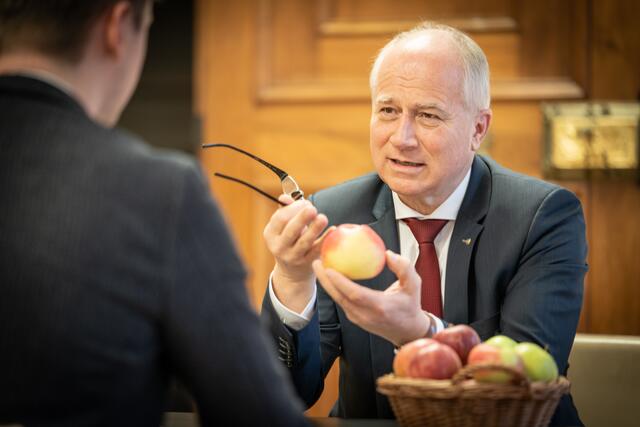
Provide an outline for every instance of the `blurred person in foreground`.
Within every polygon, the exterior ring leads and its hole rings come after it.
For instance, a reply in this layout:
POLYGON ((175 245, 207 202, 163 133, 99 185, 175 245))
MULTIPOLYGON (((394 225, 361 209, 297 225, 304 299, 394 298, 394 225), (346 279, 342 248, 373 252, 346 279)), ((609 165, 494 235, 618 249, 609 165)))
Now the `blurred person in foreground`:
POLYGON ((302 409, 268 339, 260 332, 259 319, 249 303, 244 285, 245 273, 221 216, 194 159, 171 152, 155 150, 135 138, 113 128, 137 84, 144 60, 153 4, 146 0, 0 0, 0 385, 0 423, 45 426, 160 426, 169 378, 176 376, 194 396, 202 425, 284 426, 305 425, 302 409))
MULTIPOLYGON (((393 417, 387 398, 375 391, 375 379, 391 371, 395 348, 413 340, 433 334, 450 324, 470 324, 484 340, 496 334, 505 334, 518 341, 532 341, 548 347, 564 375, 582 304, 586 251, 585 226, 581 206, 574 194, 558 186, 512 172, 477 153, 491 120, 488 61, 480 48, 470 37, 448 26, 427 23, 397 36, 382 49, 373 65, 370 78, 372 109, 370 124, 370 151, 376 172, 319 192, 306 201, 293 201, 282 195, 282 201, 290 204, 276 211, 264 231, 265 240, 276 261, 261 314, 270 320, 272 333, 281 347, 298 393, 310 406, 323 391, 323 379, 336 358, 340 357, 340 394, 332 414, 343 417, 393 417), (346 223, 369 224, 383 239, 388 249, 386 268, 378 277, 356 283, 323 266, 318 259, 320 235, 326 226, 346 223), (436 249, 430 268, 419 274, 413 265, 427 255, 429 244, 436 249), (414 230, 416 223, 431 230, 432 237, 421 237, 420 225, 414 230)), ((551 422, 556 425, 581 425, 570 396, 564 396, 551 422)))

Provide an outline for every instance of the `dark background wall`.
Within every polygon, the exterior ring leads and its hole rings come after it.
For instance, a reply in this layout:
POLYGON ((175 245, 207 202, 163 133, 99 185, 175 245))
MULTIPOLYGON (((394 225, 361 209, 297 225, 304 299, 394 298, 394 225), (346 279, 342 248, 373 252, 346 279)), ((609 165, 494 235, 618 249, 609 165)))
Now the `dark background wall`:
POLYGON ((192 75, 193 51, 193 2, 189 0, 166 0, 156 4, 154 9, 155 19, 150 31, 147 57, 138 88, 120 120, 119 126, 124 128, 140 136, 154 146, 174 148, 192 153, 199 142, 197 122, 193 116, 192 75))

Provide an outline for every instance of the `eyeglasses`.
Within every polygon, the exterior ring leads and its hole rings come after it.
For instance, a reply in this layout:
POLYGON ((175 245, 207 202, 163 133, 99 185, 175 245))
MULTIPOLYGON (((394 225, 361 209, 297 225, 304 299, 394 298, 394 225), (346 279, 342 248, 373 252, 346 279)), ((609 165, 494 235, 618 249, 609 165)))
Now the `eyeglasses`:
MULTIPOLYGON (((299 187, 295 180, 289 174, 264 160, 244 150, 229 144, 218 143, 202 144, 202 148, 218 148, 216 147, 228 148, 243 154, 257 161, 268 168, 279 177, 284 194, 288 195, 295 200, 304 199, 304 193, 299 187)), ((275 202, 283 206, 286 206, 276 198, 249 183, 237 178, 216 172, 215 171, 214 176, 229 180, 243 185, 253 190, 275 202)))

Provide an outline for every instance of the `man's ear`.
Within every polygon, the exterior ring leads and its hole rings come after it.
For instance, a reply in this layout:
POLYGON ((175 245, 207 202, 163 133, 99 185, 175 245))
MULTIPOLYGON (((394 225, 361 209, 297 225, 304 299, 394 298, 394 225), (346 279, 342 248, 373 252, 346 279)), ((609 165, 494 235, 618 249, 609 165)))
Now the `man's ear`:
POLYGON ((116 58, 120 58, 124 49, 125 34, 129 30, 128 25, 131 25, 131 3, 124 1, 120 1, 108 9, 104 16, 103 38, 105 51, 116 58))
POLYGON ((474 126, 472 138, 472 150, 476 151, 479 149, 482 142, 488 131, 492 116, 492 113, 491 109, 481 110, 476 116, 474 126))

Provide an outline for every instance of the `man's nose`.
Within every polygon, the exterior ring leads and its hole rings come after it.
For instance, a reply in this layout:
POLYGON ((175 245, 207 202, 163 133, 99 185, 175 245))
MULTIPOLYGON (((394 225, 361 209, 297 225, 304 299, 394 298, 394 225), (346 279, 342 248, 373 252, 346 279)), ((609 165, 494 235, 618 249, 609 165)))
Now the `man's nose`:
POLYGON ((393 145, 399 148, 409 148, 417 145, 417 141, 415 131, 415 124, 411 115, 407 113, 403 113, 400 119, 398 120, 396 129, 391 136, 390 141, 393 145))

